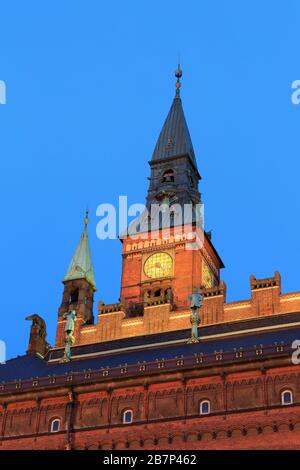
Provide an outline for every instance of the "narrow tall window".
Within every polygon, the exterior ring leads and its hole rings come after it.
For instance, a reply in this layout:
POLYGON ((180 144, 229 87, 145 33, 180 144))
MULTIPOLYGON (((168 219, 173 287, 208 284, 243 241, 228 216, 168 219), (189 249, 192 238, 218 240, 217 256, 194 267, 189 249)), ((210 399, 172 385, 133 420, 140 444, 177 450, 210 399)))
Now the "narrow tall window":
POLYGON ((123 424, 131 424, 133 421, 133 414, 132 410, 127 410, 123 412, 123 424))
POLYGON ((210 413, 210 401, 208 400, 202 400, 200 404, 200 415, 209 415, 210 413))
POLYGON ((69 303, 70 305, 78 302, 79 296, 79 290, 77 287, 71 294, 69 299, 69 303))
POLYGON ((59 432, 60 428, 60 419, 56 419, 58 418, 54 419, 53 419, 50 424, 50 432, 53 433, 59 432))
POLYGON ((286 390, 282 392, 281 397, 281 404, 286 406, 288 405, 292 405, 293 403, 293 395, 291 391, 290 390, 286 390))

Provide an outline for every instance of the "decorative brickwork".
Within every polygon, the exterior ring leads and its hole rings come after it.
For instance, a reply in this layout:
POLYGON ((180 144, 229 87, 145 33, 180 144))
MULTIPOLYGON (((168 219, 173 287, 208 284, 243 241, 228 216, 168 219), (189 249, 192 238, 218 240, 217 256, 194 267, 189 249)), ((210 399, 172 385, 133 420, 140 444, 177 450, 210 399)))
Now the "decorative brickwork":
POLYGON ((141 448, 152 449, 239 449, 289 448, 300 449, 299 439, 300 435, 300 367, 288 366, 284 359, 265 359, 265 369, 258 364, 254 366, 219 366, 209 372, 196 370, 182 373, 161 370, 159 374, 142 382, 138 379, 121 379, 118 383, 106 381, 88 385, 72 384, 58 387, 51 390, 44 386, 33 392, 25 392, 15 396, 1 395, 0 424, 2 431, 0 441, 1 449, 64 449, 67 444, 76 449, 118 449, 122 448, 137 449, 141 448), (292 390, 294 404, 287 406, 281 405, 281 394, 284 389, 292 390), (199 416, 199 404, 204 400, 209 400, 212 413, 208 416, 199 416), (133 425, 122 425, 123 410, 133 410, 133 425), (50 433, 50 423, 55 418, 60 419, 61 427, 57 434, 50 433))
MULTIPOLYGON (((144 302, 141 314, 137 316, 127 315, 127 302, 121 304, 105 305, 101 302, 99 303, 98 320, 97 324, 91 325, 85 325, 77 319, 75 332, 76 344, 81 345, 161 332, 176 331, 190 328, 190 313, 187 307, 176 308, 169 298, 161 297, 151 297, 144 302)), ((281 315, 300 311, 300 293, 281 294, 281 283, 279 274, 275 273, 275 277, 258 280, 251 276, 251 299, 243 301, 226 303, 226 285, 222 281, 218 287, 210 289, 201 289, 204 296, 203 306, 201 312, 201 326, 243 321, 253 318, 265 316, 281 315)), ((63 330, 64 320, 58 323, 58 332, 63 330)), ((57 346, 62 346, 61 342, 57 341, 57 346)))

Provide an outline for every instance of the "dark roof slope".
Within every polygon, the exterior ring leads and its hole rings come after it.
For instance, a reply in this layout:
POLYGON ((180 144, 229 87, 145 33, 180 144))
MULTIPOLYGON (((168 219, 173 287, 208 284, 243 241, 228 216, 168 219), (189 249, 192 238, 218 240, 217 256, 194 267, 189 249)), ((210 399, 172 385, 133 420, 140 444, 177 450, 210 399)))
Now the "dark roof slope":
POLYGON ((0 365, 0 382, 4 381, 8 382, 21 379, 29 379, 39 377, 45 377, 53 375, 62 375, 72 372, 81 372, 89 369, 94 370, 109 367, 116 367, 127 364, 136 364, 139 362, 151 362, 157 359, 169 359, 177 357, 188 357, 197 354, 208 354, 221 351, 225 352, 240 348, 249 349, 259 345, 268 346, 283 342, 290 346, 295 339, 300 339, 300 332, 299 328, 291 326, 290 328, 271 332, 254 333, 233 338, 213 339, 195 344, 189 344, 183 343, 157 346, 153 348, 145 349, 142 347, 135 350, 119 352, 109 351, 105 354, 100 355, 88 358, 88 357, 74 358, 70 363, 48 362, 37 357, 26 355, 10 360, 4 365, 0 365))
POLYGON ((156 161, 178 156, 188 155, 197 169, 197 165, 192 142, 182 106, 181 97, 177 96, 174 99, 171 107, 158 139, 152 158, 152 161, 156 161))

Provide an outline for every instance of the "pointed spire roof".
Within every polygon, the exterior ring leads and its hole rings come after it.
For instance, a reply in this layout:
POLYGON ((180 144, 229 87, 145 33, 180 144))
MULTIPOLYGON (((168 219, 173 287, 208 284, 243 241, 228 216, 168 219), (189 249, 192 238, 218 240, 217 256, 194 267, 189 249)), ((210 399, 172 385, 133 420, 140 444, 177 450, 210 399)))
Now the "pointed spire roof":
POLYGON ((180 79, 182 76, 182 72, 179 65, 175 74, 177 78, 176 87, 176 94, 170 110, 158 139, 152 158, 152 162, 158 161, 170 158, 184 155, 188 155, 196 168, 197 166, 195 155, 192 142, 183 109, 182 102, 180 95, 180 90, 181 84, 180 79))
POLYGON ((94 271, 91 256, 90 245, 89 245, 87 225, 88 225, 88 211, 86 211, 86 215, 84 223, 84 229, 82 235, 78 244, 75 252, 63 281, 64 282, 72 280, 84 279, 88 281, 96 291, 96 285, 94 275, 94 271))

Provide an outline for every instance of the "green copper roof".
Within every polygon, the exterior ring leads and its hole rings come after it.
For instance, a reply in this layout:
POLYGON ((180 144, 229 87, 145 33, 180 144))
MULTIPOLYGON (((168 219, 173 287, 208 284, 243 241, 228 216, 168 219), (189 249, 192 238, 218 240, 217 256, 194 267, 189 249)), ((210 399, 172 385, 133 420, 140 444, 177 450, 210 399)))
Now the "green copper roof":
POLYGON ((96 286, 90 248, 88 237, 87 224, 88 220, 86 217, 85 222, 85 226, 81 237, 71 262, 68 269, 66 276, 64 278, 64 282, 66 281, 82 279, 86 279, 93 287, 96 291, 96 286))

